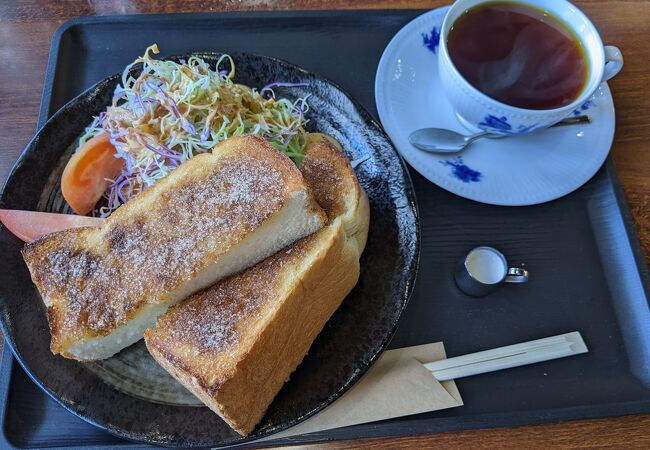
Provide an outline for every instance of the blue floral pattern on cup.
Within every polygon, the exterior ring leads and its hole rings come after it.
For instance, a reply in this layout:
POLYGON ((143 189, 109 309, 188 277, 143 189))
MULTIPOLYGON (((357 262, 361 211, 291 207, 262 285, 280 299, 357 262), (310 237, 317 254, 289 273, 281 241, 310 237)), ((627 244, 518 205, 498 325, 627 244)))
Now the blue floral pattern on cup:
POLYGON ((422 38, 424 46, 433 53, 436 54, 439 44, 440 38, 440 34, 436 26, 434 26, 430 34, 425 33, 421 33, 422 38))
POLYGON ((487 131, 490 131, 501 134, 509 134, 507 135, 528 133, 534 131, 539 128, 538 124, 526 125, 528 126, 520 125, 515 129, 508 121, 508 117, 504 116, 499 117, 492 115, 488 115, 479 123, 479 127, 487 131))
POLYGON ((479 123, 480 128, 488 128, 499 131, 503 132, 507 132, 512 130, 512 126, 508 122, 508 118, 504 116, 500 117, 497 117, 493 115, 489 115, 484 118, 483 122, 479 123))
POLYGON ((592 98, 583 103, 580 107, 574 110, 572 114, 575 116, 579 116, 583 114, 589 109, 595 105, 593 98, 592 98))

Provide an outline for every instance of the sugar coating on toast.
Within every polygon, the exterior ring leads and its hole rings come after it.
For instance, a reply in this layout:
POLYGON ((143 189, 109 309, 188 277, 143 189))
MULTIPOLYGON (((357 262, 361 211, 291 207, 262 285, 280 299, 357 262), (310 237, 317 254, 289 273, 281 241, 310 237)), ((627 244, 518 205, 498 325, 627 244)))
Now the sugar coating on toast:
MULTIPOLYGON (((52 335, 52 351, 65 353, 69 345, 88 336, 106 336, 144 312, 155 315, 139 327, 152 326, 157 315, 166 310, 154 306, 174 303, 217 280, 250 266, 297 239, 321 227, 325 218, 308 191, 300 173, 292 162, 260 138, 247 136, 230 139, 216 146, 211 154, 198 155, 121 207, 101 227, 74 229, 52 234, 24 247, 23 254, 47 308, 52 335)), ((133 341, 142 337, 143 328, 132 336, 130 331, 118 330, 118 338, 133 341)))
POLYGON ((325 323, 359 279, 359 255, 364 248, 368 227, 368 200, 346 158, 329 139, 321 135, 312 135, 308 141, 307 152, 301 170, 313 194, 328 216, 329 225, 311 236, 305 237, 238 275, 230 277, 174 306, 158 319, 156 327, 145 331, 145 341, 150 352, 161 365, 241 434, 249 434, 262 417, 266 409, 287 378, 300 362, 325 323))
MULTIPOLYGON (((260 310, 264 304, 271 302, 275 299, 273 285, 279 269, 290 263, 300 261, 303 253, 309 249, 314 237, 306 237, 235 277, 223 281, 191 297, 159 319, 157 328, 167 327, 165 339, 170 342, 181 342, 194 346, 198 353, 206 351, 221 352, 236 344, 242 328, 244 332, 253 333, 247 323, 255 320, 256 311, 260 310)), ((313 145, 308 145, 309 151, 301 166, 301 170, 315 198, 330 220, 342 215, 357 198, 360 188, 353 171, 344 155, 323 136, 317 134, 311 137, 313 145)), ((190 353, 186 352, 186 356, 191 357, 190 353)))

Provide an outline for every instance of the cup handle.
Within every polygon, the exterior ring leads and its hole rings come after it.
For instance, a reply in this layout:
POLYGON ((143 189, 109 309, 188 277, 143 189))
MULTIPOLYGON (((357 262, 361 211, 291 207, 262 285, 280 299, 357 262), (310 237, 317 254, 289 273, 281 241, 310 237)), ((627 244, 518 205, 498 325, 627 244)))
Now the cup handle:
POLYGON ((504 281, 510 283, 522 283, 527 282, 529 278, 529 274, 527 270, 520 268, 509 268, 505 277, 504 281))
POLYGON ((603 77, 603 81, 607 81, 618 74, 622 68, 624 63, 623 57, 621 51, 617 47, 608 45, 604 47, 605 59, 605 64, 603 77))

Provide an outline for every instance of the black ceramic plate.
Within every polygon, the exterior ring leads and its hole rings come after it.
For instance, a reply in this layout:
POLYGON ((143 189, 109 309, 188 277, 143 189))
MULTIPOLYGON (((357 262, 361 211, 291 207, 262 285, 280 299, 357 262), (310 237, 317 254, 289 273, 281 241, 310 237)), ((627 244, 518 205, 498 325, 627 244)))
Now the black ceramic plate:
MULTIPOLYGON (((307 88, 277 89, 276 93, 289 98, 310 95, 309 130, 330 134, 337 139, 350 159, 369 158, 357 168, 358 178, 370 197, 371 221, 368 243, 362 258, 360 281, 325 327, 303 362, 273 402, 262 422, 251 436, 243 438, 234 432, 217 416, 199 403, 156 365, 140 343, 101 363, 83 364, 52 355, 49 350, 50 337, 44 309, 20 255, 21 243, 4 228, 0 232, 0 317, 7 342, 31 378, 45 391, 66 408, 89 422, 127 439, 169 446, 223 446, 261 437, 292 426, 330 404, 360 377, 388 344, 407 302, 415 280, 419 251, 419 232, 416 203, 408 172, 384 133, 364 109, 336 86, 319 76, 279 60, 247 54, 233 54, 237 69, 236 81, 259 88, 272 81, 307 82, 307 88)), ((66 105, 51 118, 28 145, 13 169, 0 198, 0 208, 69 212, 61 196, 58 182, 64 165, 73 150, 75 141, 92 118, 109 104, 119 76, 115 75, 100 82, 66 105)), ((218 54, 200 54, 213 65, 218 54)))

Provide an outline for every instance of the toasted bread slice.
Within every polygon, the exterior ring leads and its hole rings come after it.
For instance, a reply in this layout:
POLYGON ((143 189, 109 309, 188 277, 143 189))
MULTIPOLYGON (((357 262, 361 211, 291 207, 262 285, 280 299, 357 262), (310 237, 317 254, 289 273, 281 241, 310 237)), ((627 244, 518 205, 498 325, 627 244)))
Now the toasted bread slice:
POLYGON ((263 139, 252 136, 232 138, 216 146, 211 153, 195 156, 169 175, 122 206, 99 227, 71 229, 49 235, 24 247, 23 256, 47 307, 52 337, 51 351, 81 361, 107 358, 142 338, 145 328, 153 326, 157 317, 173 304, 223 278, 251 266, 289 244, 321 228, 326 221, 325 215, 315 201, 297 167, 284 155, 274 149, 263 139))
POLYGON ((319 332, 359 279, 359 258, 366 242, 369 219, 368 199, 347 159, 331 140, 321 135, 311 135, 301 169, 313 193, 328 215, 329 224, 320 231, 295 243, 244 272, 222 281, 212 287, 192 296, 160 317, 156 327, 145 331, 145 342, 151 354, 173 376, 227 422, 234 430, 243 435, 251 433, 284 383, 302 360, 319 332))

